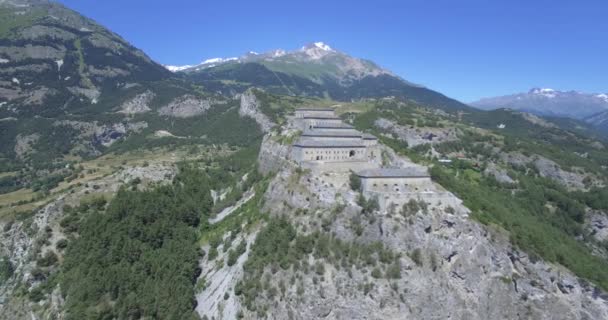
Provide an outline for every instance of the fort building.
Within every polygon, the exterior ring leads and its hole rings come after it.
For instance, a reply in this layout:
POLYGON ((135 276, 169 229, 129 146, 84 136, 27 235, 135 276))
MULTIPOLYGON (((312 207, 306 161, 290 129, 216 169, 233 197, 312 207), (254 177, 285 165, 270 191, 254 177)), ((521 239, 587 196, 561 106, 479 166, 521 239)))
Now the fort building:
POLYGON ((335 117, 335 114, 333 109, 329 108, 300 108, 295 110, 295 118, 314 117, 335 117))
POLYGON ((356 173, 361 178, 361 187, 363 192, 401 193, 420 192, 431 185, 431 178, 427 171, 422 167, 406 167, 404 168, 386 168, 363 170, 356 173))
POLYGON ((360 132, 350 125, 344 123, 340 118, 336 117, 332 109, 307 109, 296 109, 296 121, 300 121, 300 127, 303 131, 299 138, 292 146, 292 159, 302 166, 315 169, 336 171, 360 170, 375 167, 371 160, 380 153, 376 151, 377 138, 373 135, 360 132))

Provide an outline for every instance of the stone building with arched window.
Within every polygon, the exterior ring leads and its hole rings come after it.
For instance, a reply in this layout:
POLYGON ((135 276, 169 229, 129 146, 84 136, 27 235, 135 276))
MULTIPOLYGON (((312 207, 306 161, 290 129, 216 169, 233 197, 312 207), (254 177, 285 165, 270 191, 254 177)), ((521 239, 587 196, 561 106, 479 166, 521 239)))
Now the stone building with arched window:
POLYGON ((380 152, 373 152, 377 143, 377 138, 373 135, 362 133, 335 116, 332 109, 313 109, 308 108, 296 110, 296 120, 300 122, 300 127, 303 131, 298 140, 293 145, 291 158, 301 165, 308 166, 335 168, 348 170, 368 167, 368 161, 380 152))

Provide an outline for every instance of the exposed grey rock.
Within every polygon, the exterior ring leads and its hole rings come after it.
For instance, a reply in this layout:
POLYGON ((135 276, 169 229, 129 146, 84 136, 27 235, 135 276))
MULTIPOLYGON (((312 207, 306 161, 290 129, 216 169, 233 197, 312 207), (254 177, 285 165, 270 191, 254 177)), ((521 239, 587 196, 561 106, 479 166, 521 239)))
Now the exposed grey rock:
POLYGON ((211 107, 211 102, 191 95, 185 95, 175 99, 167 105, 159 109, 158 113, 161 115, 174 117, 181 118, 186 118, 198 116, 203 114, 207 110, 211 107))
POLYGON ((487 167, 483 173, 489 176, 492 176, 499 182, 501 183, 512 184, 516 182, 509 176, 505 170, 500 168, 496 165, 493 163, 489 163, 487 167))
POLYGON ((571 189, 584 189, 585 185, 583 182, 585 176, 581 174, 576 173, 563 170, 561 168, 558 164, 553 161, 543 157, 539 156, 534 160, 534 166, 538 169, 541 176, 546 177, 553 180, 558 182, 571 189))
POLYGON ((521 113, 521 114, 525 120, 537 125, 548 128, 556 128, 558 127, 554 124, 548 121, 533 114, 525 112, 521 113))
POLYGON ((22 47, 10 46, 6 47, 0 46, 0 55, 7 56, 10 60, 15 61, 21 61, 27 59, 43 59, 54 60, 63 59, 67 51, 65 47, 61 46, 55 47, 27 44, 22 47))
POLYGON ((107 147, 111 145, 131 132, 139 132, 148 126, 146 122, 139 122, 135 123, 119 123, 111 125, 107 125, 102 127, 97 128, 94 135, 94 142, 107 147))
POLYGON ((254 119, 258 124, 263 132, 269 132, 271 128, 275 126, 276 124, 272 122, 269 118, 260 111, 258 104, 259 103, 252 89, 249 89, 243 93, 240 98, 240 104, 239 115, 243 117, 249 117, 254 119))
POLYGON ((97 88, 92 88, 72 87, 68 87, 68 90, 74 94, 77 95, 83 96, 89 99, 93 104, 97 103, 99 97, 101 93, 97 88))
POLYGON ((100 69, 101 68, 95 68, 97 67, 91 65, 86 69, 88 69, 88 73, 92 76, 99 76, 105 78, 112 78, 121 76, 122 77, 127 76, 131 73, 130 72, 126 70, 118 68, 106 66, 100 69))
POLYGON ((115 52, 118 52, 124 49, 124 45, 116 41, 115 41, 104 35, 99 33, 92 33, 91 35, 87 37, 87 39, 92 45, 96 47, 108 49, 115 52))
POLYGON ((152 91, 149 90, 137 95, 133 98, 124 102, 120 107, 120 113, 130 114, 134 114, 143 113, 150 111, 149 103, 152 101, 155 95, 152 91))
POLYGON ((604 242, 608 241, 608 215, 606 212, 590 210, 586 216, 586 226, 590 233, 597 241, 604 242))
POLYGON ((276 141, 275 136, 277 134, 266 134, 263 139, 258 156, 258 168, 260 172, 266 174, 270 172, 277 171, 289 161, 289 156, 291 152, 291 145, 284 145, 276 141))
POLYGON ((411 147, 422 144, 435 144, 450 141, 458 140, 457 136, 458 132, 456 128, 417 128, 399 125, 392 121, 385 118, 379 118, 374 123, 375 126, 379 128, 387 131, 397 136, 397 138, 406 142, 411 147))
MULTIPOLYGON (((354 194, 348 187, 348 175, 344 175, 340 184, 336 179, 340 176, 304 174, 299 177, 288 165, 275 176, 266 193, 266 210, 278 215, 287 215, 294 225, 306 230, 316 230, 321 216, 326 217, 337 202, 347 205, 329 226, 329 232, 342 240, 367 243, 379 241, 396 252, 404 253, 401 258, 401 279, 373 279, 368 275, 371 268, 339 267, 326 260, 319 260, 325 264, 325 272, 316 283, 313 274, 299 273, 304 293, 298 294, 295 285, 288 285, 285 295, 271 299, 263 295, 258 296, 257 305, 268 306, 267 316, 271 319, 519 319, 603 319, 608 317, 608 303, 599 289, 591 287, 561 266, 533 260, 510 244, 507 235, 486 227, 470 219, 467 208, 453 203, 453 213, 448 212, 446 204, 430 203, 427 214, 422 211, 407 217, 382 211, 375 213, 373 221, 362 215, 353 200, 354 194), (349 226, 354 219, 360 219, 364 230, 359 237, 349 226), (407 255, 417 249, 421 252, 419 264, 407 255), (374 286, 365 294, 362 285, 370 281, 374 286), (308 214, 294 214, 295 209, 306 209, 308 214)), ((279 281, 288 283, 294 271, 281 271, 272 275, 272 284, 276 286, 279 281)), ((245 318, 255 318, 256 314, 245 311, 245 318)), ((319 261, 311 256, 308 262, 311 266, 319 261)))
POLYGON ((9 75, 17 73, 28 72, 40 73, 45 72, 51 70, 51 66, 49 64, 43 63, 37 63, 35 64, 30 64, 18 66, 10 67, 4 67, 0 69, 0 74, 5 74, 9 75))
POLYGON ((39 134, 34 133, 28 135, 18 134, 15 141, 14 151, 18 158, 23 159, 23 157, 29 153, 33 150, 33 144, 40 138, 39 134))
POLYGON ((76 38, 75 34, 60 28, 50 26, 40 25, 34 25, 23 29, 19 32, 20 36, 25 39, 31 40, 35 40, 48 38, 68 41, 76 38))
POLYGON ((46 97, 57 93, 57 90, 42 86, 32 90, 28 90, 28 91, 23 102, 24 104, 29 105, 40 105, 44 102, 46 97))
POLYGON ((137 133, 148 127, 148 123, 143 121, 137 122, 130 122, 120 123, 101 125, 96 122, 88 122, 65 120, 53 122, 53 125, 58 126, 66 125, 80 131, 80 137, 83 139, 88 139, 92 145, 91 147, 94 148, 99 145, 107 147, 130 133, 137 133))

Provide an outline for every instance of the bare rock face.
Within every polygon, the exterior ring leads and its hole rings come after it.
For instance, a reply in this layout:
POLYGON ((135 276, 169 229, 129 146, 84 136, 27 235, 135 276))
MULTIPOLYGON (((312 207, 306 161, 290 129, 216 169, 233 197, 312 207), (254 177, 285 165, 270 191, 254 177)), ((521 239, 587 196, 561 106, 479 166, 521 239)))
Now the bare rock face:
POLYGON ((509 153, 500 153, 501 160, 506 163, 519 166, 524 166, 531 163, 538 171, 541 176, 551 179, 572 190, 581 190, 586 188, 584 180, 588 175, 581 172, 577 172, 567 171, 561 168, 558 164, 551 160, 541 156, 535 155, 537 156, 529 157, 517 152, 513 152, 509 153))
POLYGON ((24 135, 20 134, 17 135, 14 150, 18 158, 23 159, 23 157, 32 151, 33 144, 40 138, 40 134, 36 134, 24 135))
POLYGON ((96 122, 88 122, 64 120, 62 121, 57 121, 53 124, 56 126, 69 126, 79 131, 80 131, 80 139, 87 140, 91 143, 93 147, 101 145, 102 146, 107 147, 122 138, 131 133, 137 133, 148 127, 148 123, 143 121, 139 122, 124 122, 103 125, 96 122))
POLYGON ((208 100, 204 100, 194 96, 190 95, 185 95, 174 100, 167 105, 161 108, 158 112, 161 115, 179 118, 186 118, 198 116, 203 114, 207 110, 211 107, 211 102, 208 100))
POLYGON ((143 93, 139 94, 133 98, 129 100, 124 102, 120 107, 120 113, 129 114, 133 114, 144 113, 150 111, 149 104, 155 96, 154 92, 148 90, 143 93))
POLYGON ((258 124, 263 132, 269 132, 276 124, 272 122, 269 118, 260 111, 258 103, 259 103, 252 89, 249 89, 241 95, 240 100, 240 104, 239 115, 243 117, 249 117, 254 119, 258 124))
POLYGON ((270 172, 275 172, 285 165, 288 160, 291 150, 291 146, 282 144, 278 142, 274 139, 274 135, 269 134, 264 136, 263 140, 258 157, 258 168, 260 172, 266 174, 270 172))
POLYGON ((70 87, 66 88, 72 93, 76 95, 83 96, 89 99, 93 104, 97 103, 99 97, 101 93, 97 88, 70 87))
POLYGON ((103 126, 96 129, 94 137, 94 141, 106 147, 112 145, 113 143, 127 135, 128 133, 135 132, 139 132, 149 125, 145 122, 140 122, 132 123, 126 122, 128 123, 118 123, 116 124, 103 126))
POLYGON ((111 78, 129 76, 130 72, 126 70, 120 68, 110 67, 107 66, 102 68, 98 68, 94 66, 88 66, 88 73, 93 76, 98 76, 104 78, 111 78))
POLYGON ((507 172, 496 165, 490 162, 484 172, 487 176, 493 176, 498 182, 508 184, 512 184, 516 182, 507 174, 507 172))
POLYGON ((541 176, 546 177, 553 180, 558 182, 571 189, 584 189, 585 185, 583 182, 585 176, 581 174, 573 172, 563 170, 558 164, 546 158, 542 157, 538 157, 534 162, 534 166, 539 170, 541 176))
POLYGON ((32 40, 44 39, 48 37, 53 39, 66 40, 72 40, 76 38, 76 35, 73 33, 59 28, 48 26, 38 25, 34 25, 24 29, 20 32, 20 36, 25 39, 32 40))
POLYGON ((587 220, 586 222, 587 228, 592 236, 598 241, 603 242, 608 242, 608 215, 606 212, 596 211, 592 211, 587 213, 587 220))
POLYGON ((456 128, 413 128, 399 125, 392 121, 384 118, 380 118, 375 121, 374 125, 379 128, 390 132, 395 135, 401 140, 407 142, 408 146, 414 146, 424 144, 435 144, 450 141, 458 140, 456 128))
POLYGON ((20 61, 28 59, 39 59, 56 60, 63 59, 67 51, 65 47, 61 46, 56 47, 46 46, 28 44, 22 47, 11 46, 9 47, 4 47, 0 46, 0 55, 8 57, 12 61, 20 61))
POLYGON ((521 113, 522 117, 526 120, 532 123, 543 127, 550 128, 554 128, 558 127, 556 125, 552 123, 533 114, 524 112, 525 113, 521 113))
MULTIPOLYGON (((348 175, 329 174, 320 176, 309 173, 297 174, 294 167, 286 166, 275 176, 266 193, 266 210, 277 215, 287 215, 301 233, 319 229, 319 221, 332 221, 323 227, 327 232, 344 241, 359 243, 381 242, 385 247, 401 254, 399 277, 371 276, 372 266, 345 264, 312 256, 304 263, 312 267, 320 263, 325 265, 323 273, 282 270, 272 274, 270 285, 277 287, 281 283, 289 284, 284 293, 274 298, 263 294, 258 295, 256 305, 267 306, 266 314, 269 319, 552 319, 608 319, 608 295, 578 278, 561 266, 533 259, 510 244, 507 235, 470 219, 468 209, 454 201, 450 205, 433 202, 428 203, 428 209, 407 215, 385 211, 364 215, 354 201, 355 193, 348 188, 348 175), (358 234, 351 226, 357 219, 362 227, 358 234), (344 207, 339 213, 332 213, 337 203, 344 207), (296 209, 306 209, 306 214, 296 214, 296 209), (295 276, 296 282, 289 282, 295 276)), ((256 313, 245 311, 245 318, 256 318, 256 313)), ((425 202, 425 195, 419 198, 425 202)))

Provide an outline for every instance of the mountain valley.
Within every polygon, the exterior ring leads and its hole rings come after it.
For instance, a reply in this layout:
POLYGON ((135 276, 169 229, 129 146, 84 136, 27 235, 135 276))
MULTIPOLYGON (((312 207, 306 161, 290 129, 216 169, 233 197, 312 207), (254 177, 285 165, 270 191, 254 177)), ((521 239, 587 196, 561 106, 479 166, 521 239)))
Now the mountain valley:
POLYGON ((608 150, 603 131, 606 107, 603 96, 539 89, 522 94, 481 100, 471 106, 404 79, 372 62, 349 55, 319 41, 291 51, 250 52, 240 57, 209 59, 198 65, 163 66, 113 32, 59 3, 40 0, 0 0, 0 251, 0 319, 608 319, 608 150), (405 184, 390 174, 406 171, 405 184), (428 182, 417 186, 418 175, 406 176, 416 171, 428 182))

